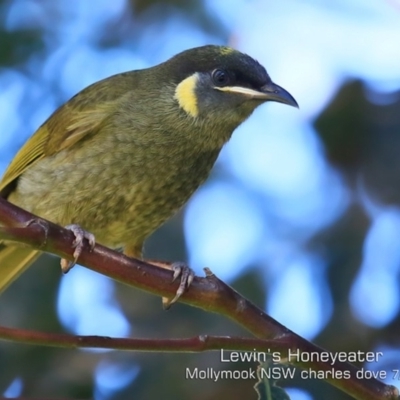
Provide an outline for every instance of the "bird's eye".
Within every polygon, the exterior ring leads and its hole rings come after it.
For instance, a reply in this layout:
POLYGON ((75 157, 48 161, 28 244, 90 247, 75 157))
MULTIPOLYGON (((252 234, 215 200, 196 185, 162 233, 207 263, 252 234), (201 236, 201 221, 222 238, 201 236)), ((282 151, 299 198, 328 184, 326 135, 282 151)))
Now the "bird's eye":
POLYGON ((230 79, 229 75, 225 70, 217 69, 212 72, 212 77, 213 81, 216 86, 225 86, 229 83, 230 79))

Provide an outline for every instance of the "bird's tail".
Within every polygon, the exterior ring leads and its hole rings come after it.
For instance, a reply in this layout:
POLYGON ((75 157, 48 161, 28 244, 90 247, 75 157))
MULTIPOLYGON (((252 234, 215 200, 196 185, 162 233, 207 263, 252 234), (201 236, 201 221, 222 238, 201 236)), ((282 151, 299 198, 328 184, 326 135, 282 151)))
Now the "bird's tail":
POLYGON ((36 250, 31 249, 27 247, 20 247, 9 245, 4 245, 0 243, 0 294, 31 264, 40 256, 40 252, 36 250))

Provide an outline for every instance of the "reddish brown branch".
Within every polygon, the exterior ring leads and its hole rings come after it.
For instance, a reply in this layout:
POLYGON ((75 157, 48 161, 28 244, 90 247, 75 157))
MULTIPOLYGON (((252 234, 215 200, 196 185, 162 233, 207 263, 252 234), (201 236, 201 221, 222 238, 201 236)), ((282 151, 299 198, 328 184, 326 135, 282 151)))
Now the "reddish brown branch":
MULTIPOLYGON (((327 352, 302 338, 289 330, 269 316, 216 277, 211 272, 207 271, 206 278, 195 278, 189 291, 181 297, 180 301, 203 309, 225 315, 237 322, 259 338, 271 339, 269 352, 279 351, 282 358, 287 357, 289 350, 293 352, 299 349, 301 353, 317 353, 321 355, 327 352)), ((178 284, 171 284, 172 272, 135 259, 132 259, 97 244, 91 253, 87 244, 78 262, 91 269, 124 283, 164 297, 174 297, 178 284)), ((36 217, 0 198, 0 221, 4 226, 0 231, 0 239, 14 240, 25 243, 37 249, 55 254, 72 260, 72 243, 75 237, 71 232, 51 223, 36 217)), ((359 400, 396 400, 399 395, 397 389, 374 379, 357 379, 356 374, 359 369, 351 364, 337 361, 330 363, 318 361, 304 361, 291 358, 290 363, 301 368, 319 371, 348 371, 351 379, 331 378, 325 379, 335 386, 359 400)))

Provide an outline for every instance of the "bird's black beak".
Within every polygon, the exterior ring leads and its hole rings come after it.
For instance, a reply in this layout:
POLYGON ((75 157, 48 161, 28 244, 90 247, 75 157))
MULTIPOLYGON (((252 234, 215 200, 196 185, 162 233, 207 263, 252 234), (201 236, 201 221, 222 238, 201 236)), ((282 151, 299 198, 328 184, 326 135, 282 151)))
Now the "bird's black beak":
POLYGON ((244 95, 249 98, 264 101, 273 101, 278 102, 292 106, 298 108, 298 104, 291 94, 281 87, 272 82, 270 82, 257 90, 246 87, 239 86, 235 86, 215 87, 213 88, 222 91, 237 94, 244 95))
POLYGON ((273 101, 289 105, 294 107, 299 108, 298 104, 292 95, 287 91, 278 85, 272 82, 271 82, 260 88, 260 94, 259 99, 265 99, 265 101, 273 101))

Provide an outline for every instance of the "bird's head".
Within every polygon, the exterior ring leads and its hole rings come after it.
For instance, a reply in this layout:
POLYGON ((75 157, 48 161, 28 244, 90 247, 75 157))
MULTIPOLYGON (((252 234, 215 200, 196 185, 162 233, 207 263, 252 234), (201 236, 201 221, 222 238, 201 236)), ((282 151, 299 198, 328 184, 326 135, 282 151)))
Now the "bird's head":
POLYGON ((235 127, 248 117, 258 105, 268 101, 273 101, 297 107, 297 102, 285 89, 273 83, 264 67, 251 57, 228 47, 209 45, 188 50, 176 55, 164 64, 168 71, 169 75, 173 77, 175 88, 175 99, 181 109, 190 117, 201 120, 218 120, 225 124, 235 127))

